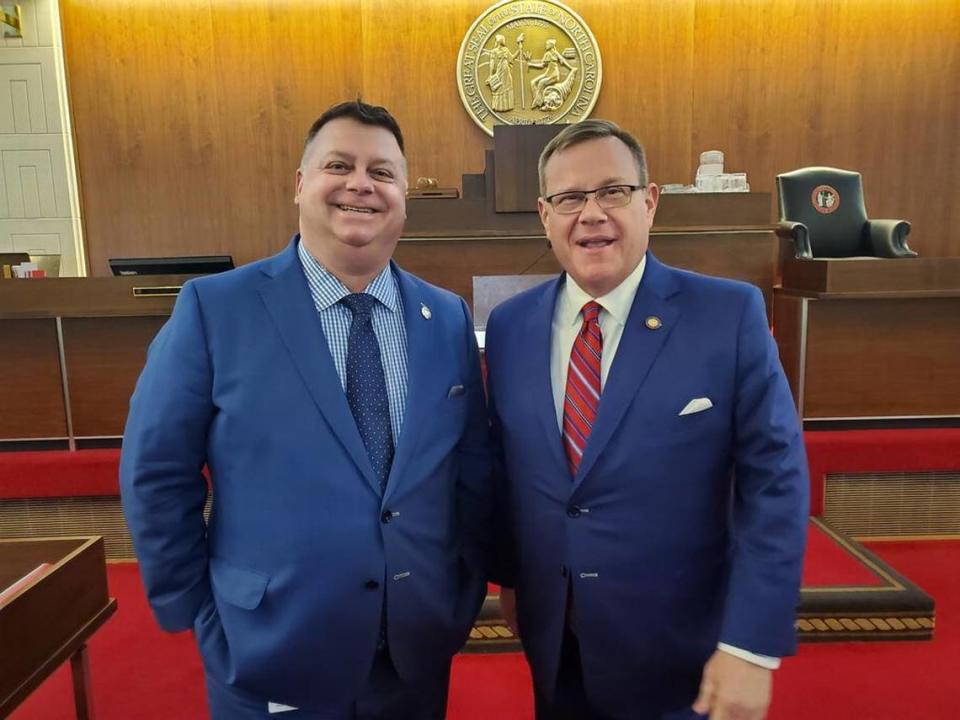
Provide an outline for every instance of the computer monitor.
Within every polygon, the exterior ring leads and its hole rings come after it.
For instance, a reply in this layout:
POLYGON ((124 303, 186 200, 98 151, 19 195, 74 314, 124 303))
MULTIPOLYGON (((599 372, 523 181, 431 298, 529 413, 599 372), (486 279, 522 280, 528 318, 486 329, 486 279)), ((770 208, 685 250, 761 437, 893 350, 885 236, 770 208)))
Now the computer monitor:
POLYGON ((234 264, 231 256, 184 256, 178 257, 143 258, 112 258, 108 261, 114 276, 142 275, 195 274, 212 274, 234 269, 234 264))

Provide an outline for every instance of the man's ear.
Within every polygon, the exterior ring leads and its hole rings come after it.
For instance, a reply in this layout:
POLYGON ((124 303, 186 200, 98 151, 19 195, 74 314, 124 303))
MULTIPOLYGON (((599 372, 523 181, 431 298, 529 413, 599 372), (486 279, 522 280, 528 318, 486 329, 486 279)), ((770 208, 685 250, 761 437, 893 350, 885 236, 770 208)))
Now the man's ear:
POLYGON ((299 198, 302 190, 303 176, 302 170, 299 167, 296 172, 295 179, 295 192, 294 203, 299 205, 299 198))
POLYGON ((538 212, 547 237, 547 244, 548 248, 552 248, 552 245, 549 239, 549 217, 547 203, 543 197, 538 197, 538 212))
POLYGON ((547 201, 542 198, 537 198, 537 212, 540 216, 540 222, 543 223, 543 230, 547 236, 547 247, 552 249, 554 247, 550 242, 550 216, 547 211, 547 201))
POLYGON ((543 197, 538 197, 537 206, 538 213, 545 230, 547 230, 549 224, 547 203, 543 197))
POLYGON ((649 224, 652 225, 656 210, 658 206, 660 191, 659 187, 654 183, 648 183, 644 201, 646 206, 649 224))

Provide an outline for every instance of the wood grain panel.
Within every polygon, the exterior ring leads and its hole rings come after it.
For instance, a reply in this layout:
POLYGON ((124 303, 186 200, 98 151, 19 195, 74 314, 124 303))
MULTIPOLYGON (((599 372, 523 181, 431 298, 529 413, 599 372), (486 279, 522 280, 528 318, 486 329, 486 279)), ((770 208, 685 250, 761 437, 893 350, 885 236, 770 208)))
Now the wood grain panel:
POLYGON ((164 317, 103 318, 67 319, 63 321, 64 345, 70 389, 74 434, 78 437, 122 436, 128 409, 128 402, 144 364, 148 345, 165 321, 164 317))
MULTIPOLYGON (((481 172, 491 141, 467 117, 456 92, 455 57, 469 24, 490 5, 486 0, 294 0, 257 6, 220 0, 62 0, 64 38, 79 166, 83 212, 92 274, 105 275, 110 256, 231 253, 240 264, 278 251, 297 226, 291 191, 303 134, 316 115, 332 103, 359 95, 393 109, 405 130, 412 178, 435 175, 444 186, 459 185, 461 174, 481 172)), ((604 82, 593 116, 615 119, 647 144, 652 179, 661 182, 691 182, 701 149, 723 148, 729 169, 746 171, 755 190, 774 191, 774 174, 805 165, 828 164, 862 171, 868 210, 875 217, 905 217, 914 223, 911 244, 923 255, 960 255, 957 204, 946 200, 960 195, 956 136, 960 114, 960 4, 953 0, 833 2, 829 0, 732 1, 568 0, 598 37, 604 62, 604 82)))
POLYGON ((13 320, 0 319, 0 387, 2 391, 0 402, 0 440, 27 438, 60 438, 68 436, 60 370, 56 325, 55 319, 13 320))
POLYGON ((773 303, 773 327, 781 363, 785 372, 796 406, 801 409, 801 399, 803 364, 803 298, 787 295, 775 288, 773 303))
POLYGON ((667 264, 701 273, 741 280, 753 284, 763 292, 768 318, 772 318, 772 292, 777 260, 778 243, 773 231, 755 231, 720 233, 700 233, 688 232, 656 233, 651 235, 650 248, 656 257, 667 264))
POLYGON ((929 0, 910 4, 879 0, 835 3, 828 0, 782 0, 775 3, 746 0, 718 3, 699 0, 696 8, 693 139, 694 152, 715 148, 725 150, 727 170, 747 171, 752 189, 775 192, 775 174, 805 166, 828 165, 862 172, 867 209, 871 217, 908 219, 914 224, 910 244, 923 255, 960 255, 960 237, 952 230, 960 218, 956 205, 942 199, 958 195, 956 138, 960 113, 960 55, 957 40, 960 35, 960 4, 950 0, 929 0))
POLYGON ((360 29, 359 0, 323 4, 296 2, 255 7, 209 0, 181 0, 175 3, 120 0, 97 2, 67 0, 63 3, 65 51, 68 63, 87 244, 92 275, 105 275, 108 257, 226 253, 245 263, 280 249, 295 229, 294 178, 307 128, 326 106, 361 93, 362 60, 355 51, 360 29))
MULTIPOLYGON (((472 280, 474 276, 541 274, 559 273, 560 267, 543 237, 516 237, 510 238, 430 239, 404 240, 399 245, 394 257, 403 268, 462 295, 472 308, 472 280)), ((737 279, 752 283, 764 292, 769 313, 778 242, 771 231, 713 233, 690 231, 686 232, 654 233, 651 238, 651 249, 659 259, 669 264, 698 272, 737 279)))
POLYGON ((957 360, 960 356, 960 295, 952 298, 910 298, 905 295, 901 298, 885 300, 858 300, 826 299, 809 301, 804 417, 810 419, 836 417, 889 417, 923 415, 960 415, 960 375, 957 371, 957 360))

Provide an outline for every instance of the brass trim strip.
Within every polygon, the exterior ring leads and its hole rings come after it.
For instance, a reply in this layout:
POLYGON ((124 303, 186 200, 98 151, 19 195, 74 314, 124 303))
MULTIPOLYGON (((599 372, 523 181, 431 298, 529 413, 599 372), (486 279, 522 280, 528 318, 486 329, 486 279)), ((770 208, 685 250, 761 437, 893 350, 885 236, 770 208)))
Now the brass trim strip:
POLYGON ((176 286, 136 286, 132 288, 132 294, 136 297, 161 297, 174 296, 178 295, 182 287, 180 284, 176 286))
MULTIPOLYGON (((836 533, 831 527, 817 517, 811 517, 810 520, 819 527, 822 531, 874 573, 889 583, 889 587, 867 587, 859 586, 855 588, 858 592, 865 591, 874 591, 894 589, 900 591, 905 590, 904 586, 875 562, 863 554, 859 548, 852 545, 850 541, 836 533)), ((849 591, 850 588, 832 587, 828 588, 816 588, 816 592, 832 592, 849 591)))
POLYGON ((63 328, 62 317, 58 316, 56 322, 59 361, 60 365, 63 399, 67 429, 68 447, 70 451, 76 451, 76 443, 74 435, 74 431, 69 388, 68 373, 65 352, 63 328))
POLYGON ((928 535, 889 535, 867 536, 859 535, 852 538, 858 542, 862 542, 866 541, 871 542, 930 541, 955 541, 960 540, 960 534, 930 534, 928 535))

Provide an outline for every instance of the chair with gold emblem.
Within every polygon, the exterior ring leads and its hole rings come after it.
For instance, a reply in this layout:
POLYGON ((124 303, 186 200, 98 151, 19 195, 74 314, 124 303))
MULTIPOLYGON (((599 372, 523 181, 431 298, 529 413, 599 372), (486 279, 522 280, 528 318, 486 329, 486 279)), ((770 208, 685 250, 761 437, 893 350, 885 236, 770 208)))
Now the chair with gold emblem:
POLYGON ((866 257, 871 258, 909 258, 918 255, 906 244, 911 225, 906 220, 868 219, 864 203, 861 173, 826 167, 808 167, 777 175, 777 182, 780 216, 778 235, 791 241, 797 259, 866 257))

